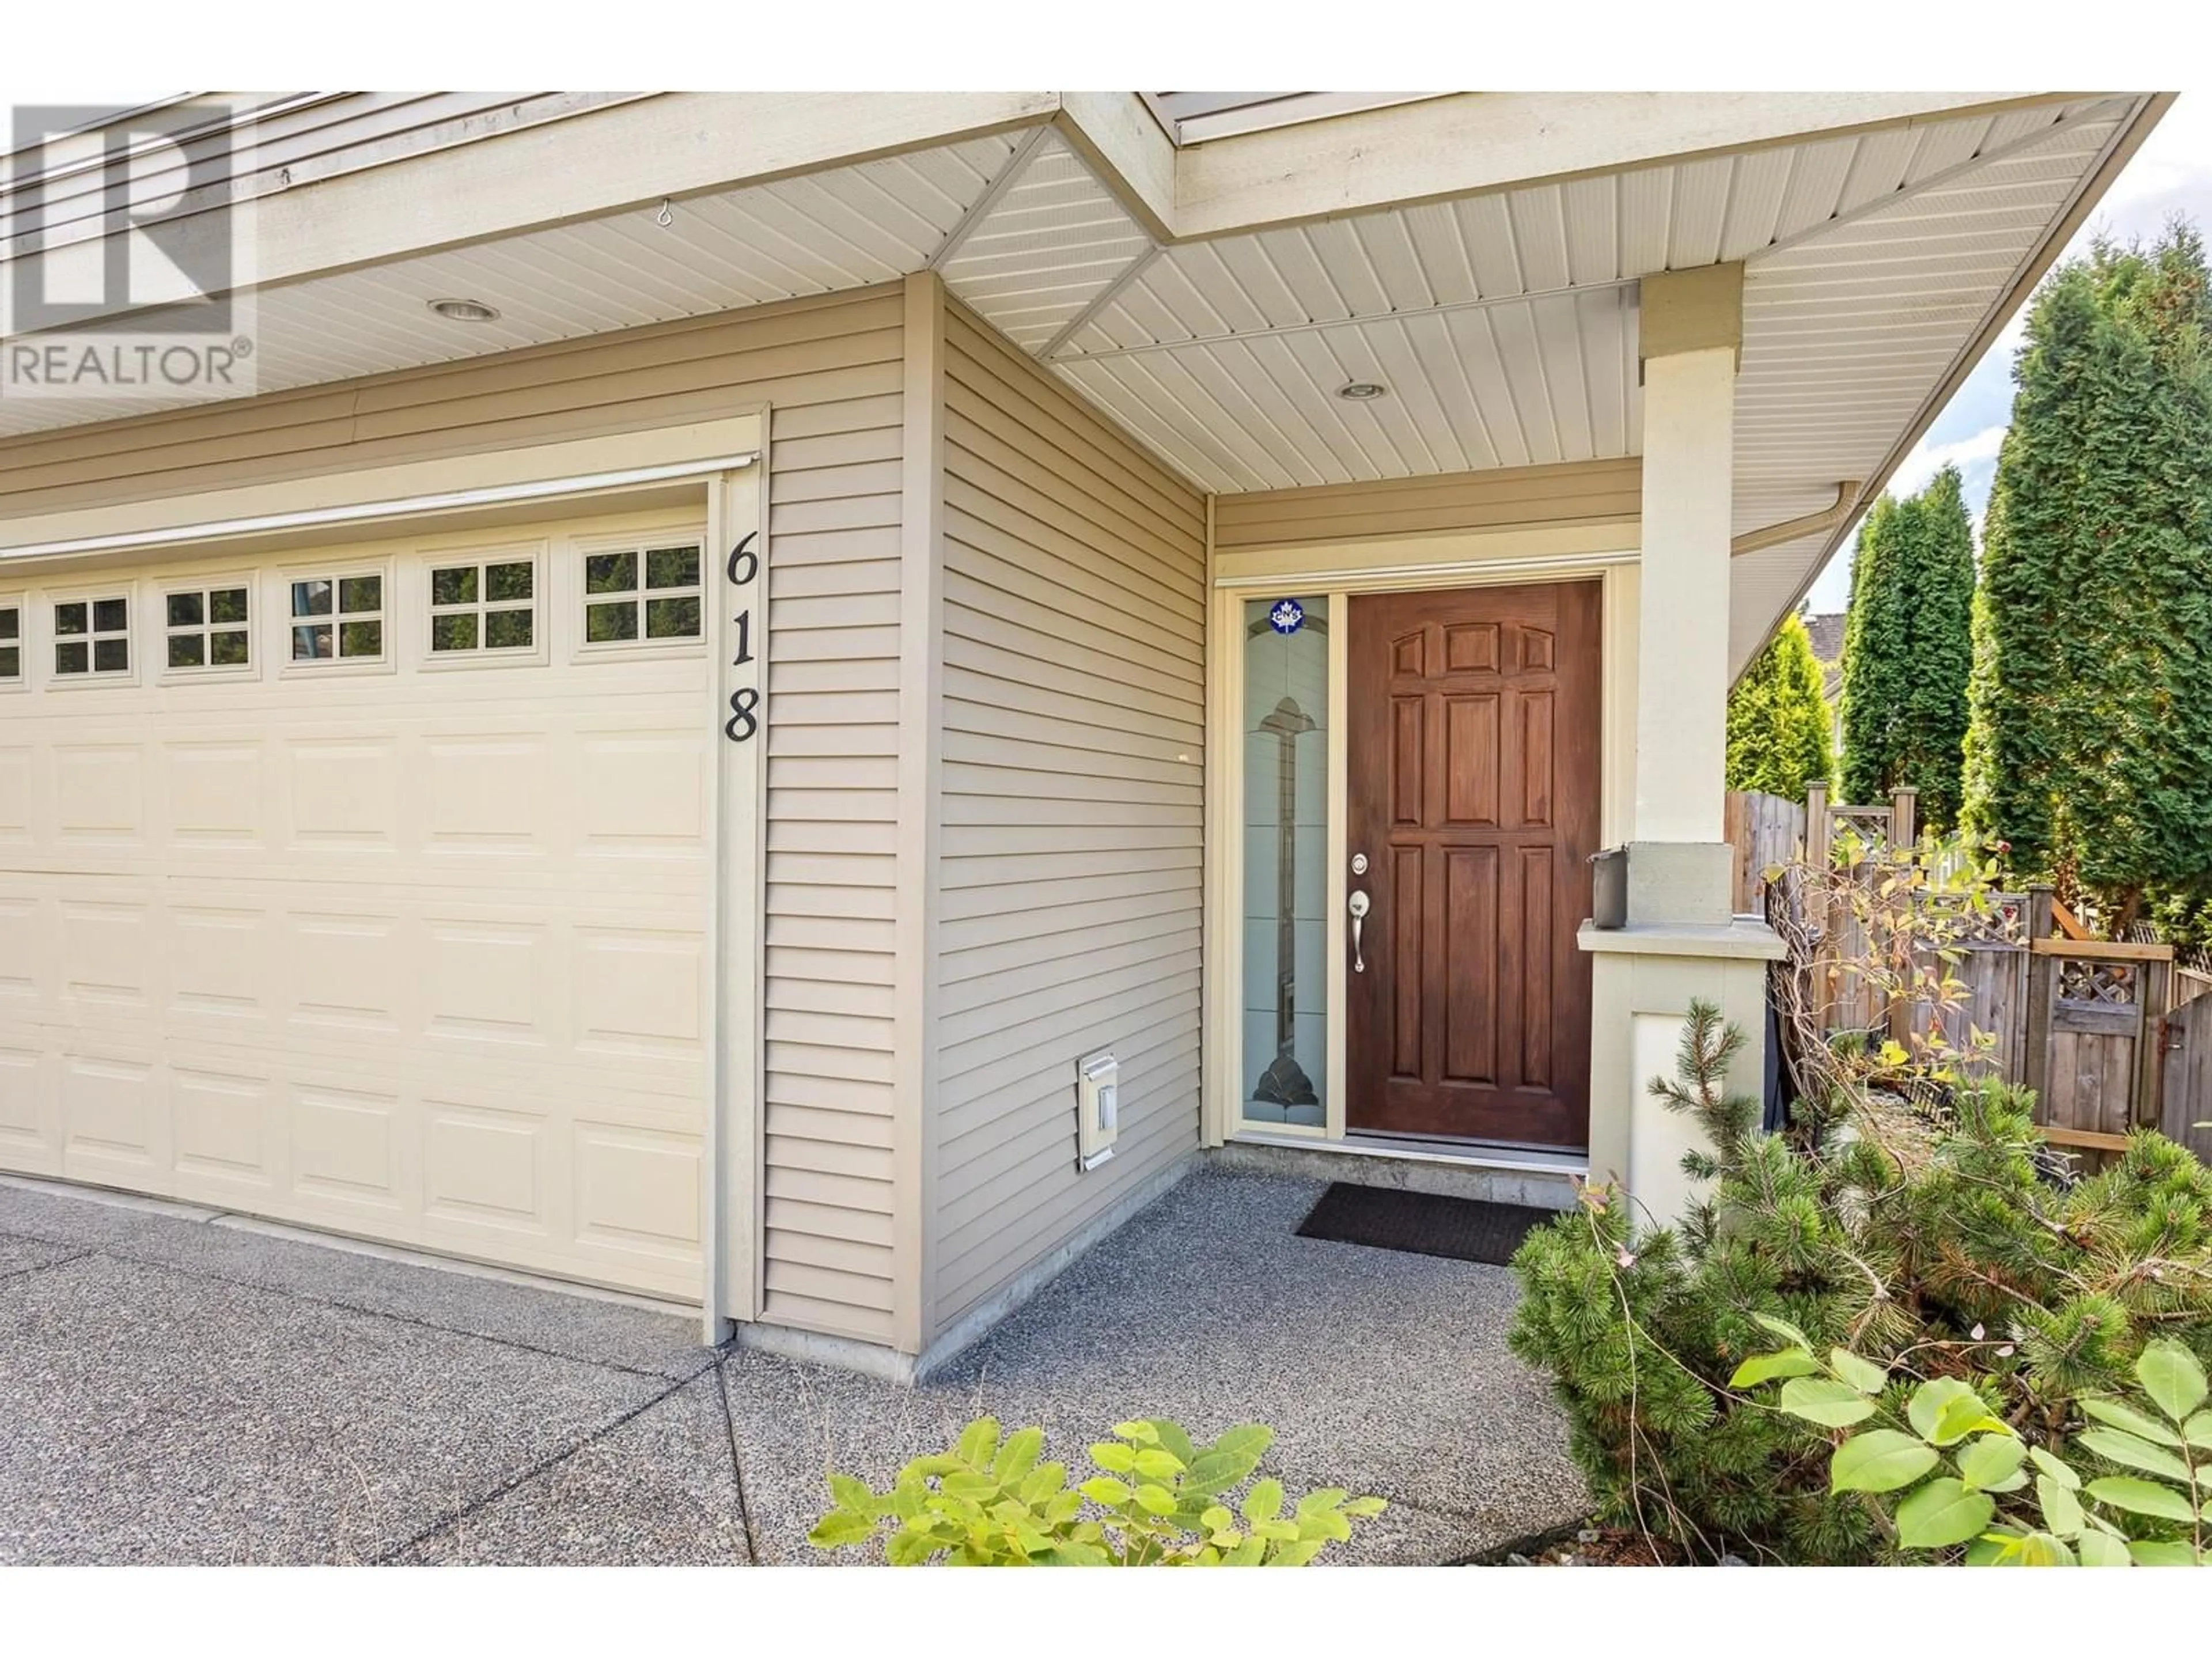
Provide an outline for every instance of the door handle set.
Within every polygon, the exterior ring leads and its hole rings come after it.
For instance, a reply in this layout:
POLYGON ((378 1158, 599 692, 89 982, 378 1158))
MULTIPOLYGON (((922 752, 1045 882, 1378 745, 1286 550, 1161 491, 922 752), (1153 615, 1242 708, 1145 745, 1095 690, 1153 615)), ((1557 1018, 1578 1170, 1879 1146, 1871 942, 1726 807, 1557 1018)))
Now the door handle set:
POLYGON ((1364 957, 1362 953, 1362 938, 1364 919, 1370 908, 1370 896, 1364 890, 1353 890, 1349 896, 1348 909, 1351 919, 1351 940, 1354 954, 1353 972, 1364 972, 1364 957))

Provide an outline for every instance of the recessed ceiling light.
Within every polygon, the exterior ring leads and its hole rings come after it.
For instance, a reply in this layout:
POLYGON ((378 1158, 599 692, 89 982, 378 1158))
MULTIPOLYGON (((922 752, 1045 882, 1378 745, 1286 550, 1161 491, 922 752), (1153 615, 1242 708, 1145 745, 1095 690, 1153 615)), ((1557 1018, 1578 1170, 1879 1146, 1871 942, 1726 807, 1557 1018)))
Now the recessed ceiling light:
POLYGON ((429 301, 428 306, 437 315, 450 320, 477 323, 495 320, 501 313, 495 308, 477 301, 450 298, 429 301))
POLYGON ((1352 381, 1338 388, 1336 396, 1352 401, 1370 401, 1386 395, 1387 388, 1380 383, 1366 381, 1352 381))

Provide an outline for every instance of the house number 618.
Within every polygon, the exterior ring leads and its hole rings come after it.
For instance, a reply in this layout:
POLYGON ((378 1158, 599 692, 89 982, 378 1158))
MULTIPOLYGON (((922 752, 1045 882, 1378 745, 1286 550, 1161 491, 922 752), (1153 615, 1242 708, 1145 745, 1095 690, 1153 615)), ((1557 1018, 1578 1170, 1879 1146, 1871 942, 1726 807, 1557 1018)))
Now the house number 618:
MULTIPOLYGON (((732 692, 727 704, 732 713, 724 727, 725 737, 733 742, 744 742, 754 737, 759 729, 760 690, 755 686, 744 686, 732 692)), ((754 546, 757 532, 750 532, 732 550, 726 563, 726 578, 732 586, 743 587, 753 582, 759 575, 760 562, 754 546)), ((737 630, 737 648, 732 666, 744 666, 754 659, 750 647, 750 608, 745 609, 732 619, 737 630)))

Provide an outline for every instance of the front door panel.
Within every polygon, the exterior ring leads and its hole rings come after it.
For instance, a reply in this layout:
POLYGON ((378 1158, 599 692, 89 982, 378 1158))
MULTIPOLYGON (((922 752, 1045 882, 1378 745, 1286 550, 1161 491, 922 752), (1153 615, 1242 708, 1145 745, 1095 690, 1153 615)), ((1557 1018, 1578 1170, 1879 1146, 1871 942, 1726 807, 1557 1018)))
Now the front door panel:
POLYGON ((1346 880, 1367 900, 1348 983, 1347 1121, 1351 1129, 1570 1147, 1587 1143, 1590 969, 1574 937, 1589 904, 1589 854, 1596 849, 1600 744, 1599 585, 1582 583, 1354 597, 1349 605, 1349 846, 1368 866, 1346 880))

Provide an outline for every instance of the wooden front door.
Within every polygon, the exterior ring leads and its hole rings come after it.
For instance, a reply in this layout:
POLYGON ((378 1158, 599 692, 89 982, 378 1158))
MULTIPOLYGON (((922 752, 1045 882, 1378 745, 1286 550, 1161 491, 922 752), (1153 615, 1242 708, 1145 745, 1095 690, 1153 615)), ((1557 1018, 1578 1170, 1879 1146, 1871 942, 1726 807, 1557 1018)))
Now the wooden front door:
POLYGON ((1349 606, 1349 893, 1368 896, 1354 961, 1347 965, 1347 1125, 1354 1130, 1578 1148, 1587 1144, 1590 969, 1575 935, 1590 905, 1589 855, 1596 848, 1600 779, 1599 584, 1588 582, 1355 597, 1349 606))

